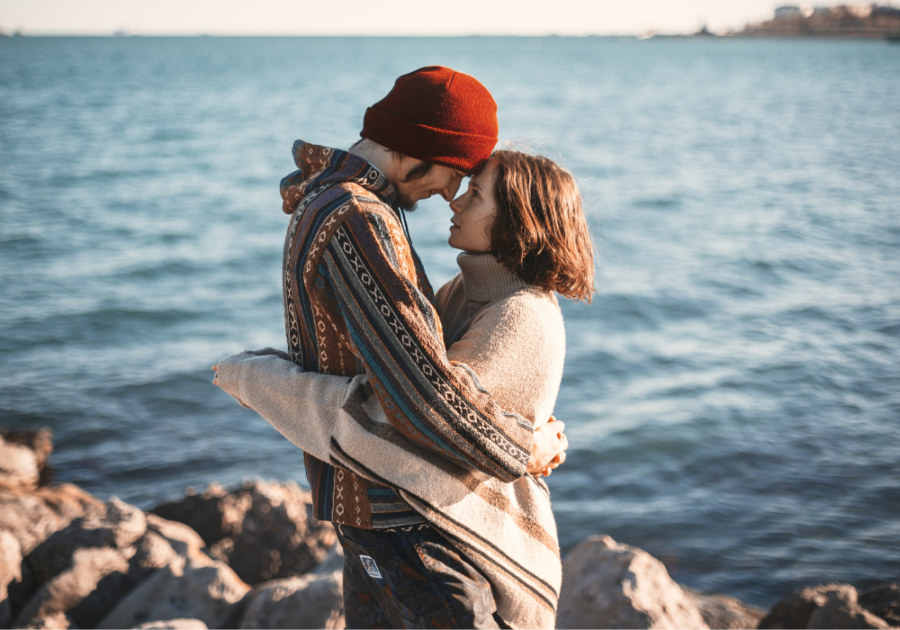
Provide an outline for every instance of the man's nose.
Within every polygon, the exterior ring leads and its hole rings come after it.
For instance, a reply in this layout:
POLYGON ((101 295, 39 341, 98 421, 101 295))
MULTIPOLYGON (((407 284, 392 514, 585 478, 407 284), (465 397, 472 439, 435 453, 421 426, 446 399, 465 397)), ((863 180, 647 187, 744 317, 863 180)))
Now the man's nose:
POLYGON ((461 182, 461 178, 455 175, 449 182, 447 186, 440 192, 445 201, 449 202, 453 201, 455 196, 459 189, 461 182))

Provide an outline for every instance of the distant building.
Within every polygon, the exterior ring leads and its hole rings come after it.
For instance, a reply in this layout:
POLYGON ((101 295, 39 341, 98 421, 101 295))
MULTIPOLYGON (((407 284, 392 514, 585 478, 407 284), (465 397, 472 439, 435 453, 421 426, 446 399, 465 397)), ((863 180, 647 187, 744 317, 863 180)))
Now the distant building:
POLYGON ((796 6, 783 6, 775 9, 774 20, 802 18, 803 16, 800 7, 796 6))

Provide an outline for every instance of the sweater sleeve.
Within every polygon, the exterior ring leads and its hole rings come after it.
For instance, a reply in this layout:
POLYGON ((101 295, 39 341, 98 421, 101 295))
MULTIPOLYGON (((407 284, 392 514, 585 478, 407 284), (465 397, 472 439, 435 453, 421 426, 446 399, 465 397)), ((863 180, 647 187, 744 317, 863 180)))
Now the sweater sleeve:
POLYGON ((513 481, 525 474, 533 440, 533 426, 519 415, 504 412, 467 366, 453 364, 447 359, 439 322, 433 307, 417 287, 407 243, 388 217, 365 211, 349 216, 334 233, 322 257, 319 271, 330 287, 341 309, 358 359, 362 363, 384 411, 392 425, 407 437, 430 451, 477 469, 504 481, 513 481))
POLYGON ((307 453, 323 461, 330 461, 331 438, 336 424, 343 416, 342 406, 351 388, 353 377, 347 377, 306 372, 299 366, 274 354, 263 354, 259 351, 247 351, 222 359, 217 366, 216 383, 245 407, 256 411, 286 438, 307 453))

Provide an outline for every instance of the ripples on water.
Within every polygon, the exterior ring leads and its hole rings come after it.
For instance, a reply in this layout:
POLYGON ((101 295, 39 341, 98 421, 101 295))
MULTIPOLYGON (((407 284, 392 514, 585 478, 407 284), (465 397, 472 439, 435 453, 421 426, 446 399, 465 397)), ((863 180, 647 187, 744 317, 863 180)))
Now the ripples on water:
MULTIPOLYGON (((666 561, 676 579, 696 588, 727 592, 766 606, 796 585, 837 579, 864 585, 900 576, 900 299, 899 290, 900 47, 874 42, 464 38, 458 39, 7 39, 0 40, 0 414, 5 425, 54 427, 58 476, 104 497, 113 494, 146 507, 213 480, 231 484, 251 476, 304 479, 301 455, 264 422, 210 385, 210 365, 224 355, 251 347, 284 346, 279 271, 286 217, 281 213, 277 181, 292 169, 290 146, 296 137, 344 148, 355 140, 365 107, 382 97, 398 74, 436 62, 475 74, 499 101, 503 139, 530 138, 578 175, 600 254, 599 293, 591 306, 564 303, 568 340, 566 370, 557 410, 572 441, 568 463, 550 478, 564 550, 589 534, 602 533, 646 549, 666 561)), ((453 275, 456 255, 445 246, 449 213, 444 203, 428 202, 410 219, 413 238, 436 285, 453 275)))

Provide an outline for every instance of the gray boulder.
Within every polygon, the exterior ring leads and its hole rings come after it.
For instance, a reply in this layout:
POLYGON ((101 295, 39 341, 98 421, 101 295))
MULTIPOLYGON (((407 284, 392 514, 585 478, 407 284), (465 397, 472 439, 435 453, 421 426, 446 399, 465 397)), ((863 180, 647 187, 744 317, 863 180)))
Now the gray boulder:
POLYGON ((38 468, 42 470, 47 466, 49 458, 53 450, 52 431, 48 426, 37 430, 9 430, 4 428, 0 428, 0 436, 6 443, 22 445, 33 451, 36 457, 38 468))
POLYGON ((888 583, 874 587, 859 595, 859 604, 872 613, 888 622, 891 626, 900 627, 900 585, 888 583))
POLYGON ((15 537, 7 531, 0 530, 0 628, 8 628, 12 620, 13 611, 9 595, 9 585, 15 582, 22 583, 22 572, 21 568, 22 562, 21 548, 15 537))
POLYGON ((26 602, 30 599, 40 586, 40 585, 34 577, 28 564, 23 558, 19 566, 19 571, 22 577, 18 580, 14 580, 7 585, 7 591, 8 597, 4 604, 8 606, 9 616, 9 623, 0 627, 8 628, 26 602))
POLYGON ((207 630, 207 625, 199 619, 192 619, 180 618, 161 621, 154 621, 145 623, 138 626, 136 630, 207 630))
POLYGON ((53 473, 47 464, 53 449, 51 429, 45 428, 34 431, 11 431, 0 427, 0 485, 32 488, 49 483, 53 473))
POLYGON ((677 583, 672 580, 663 564, 642 550, 618 543, 608 536, 596 536, 583 541, 570 552, 564 561, 562 586, 557 623, 558 628, 674 628, 704 629, 708 627, 696 606, 677 583))
POLYGON ((166 539, 178 555, 185 556, 195 564, 211 564, 211 559, 204 553, 205 543, 198 533, 185 524, 169 520, 148 512, 146 515, 148 530, 157 534, 166 539))
POLYGON ((78 626, 84 628, 93 628, 128 593, 156 570, 165 567, 177 557, 175 552, 166 540, 152 532, 147 532, 135 545, 124 550, 123 556, 129 558, 127 572, 114 572, 104 577, 98 582, 97 587, 74 608, 67 612, 78 626))
POLYGON ((37 487, 40 477, 40 472, 37 458, 33 450, 25 446, 13 443, 9 443, 0 435, 0 484, 11 486, 18 486, 32 489, 37 487))
POLYGON ((27 555, 27 560, 38 581, 45 582, 66 569, 70 564, 73 553, 79 549, 105 547, 122 550, 126 549, 143 536, 147 528, 146 520, 143 511, 114 497, 106 505, 106 509, 101 513, 92 513, 74 520, 65 528, 52 534, 27 555))
POLYGON ((889 624, 859 605, 857 589, 848 584, 828 584, 801 589, 778 602, 760 622, 758 627, 768 629, 805 628, 888 628, 889 624))
POLYGON ((102 539, 111 546, 88 546, 74 549, 65 547, 65 539, 77 543, 92 540, 79 532, 60 541, 53 537, 47 541, 53 543, 49 549, 41 545, 29 557, 29 564, 35 572, 41 571, 42 586, 20 612, 17 621, 20 625, 33 625, 43 618, 63 614, 79 627, 94 627, 118 601, 152 572, 167 565, 176 558, 176 553, 167 540, 154 532, 147 532, 133 544, 119 550, 113 546, 117 539, 125 544, 134 536, 136 519, 132 506, 113 504, 107 514, 112 516, 104 524, 123 523, 126 533, 120 532, 102 539), (67 566, 61 567, 62 562, 68 562, 67 566), (42 557, 46 564, 38 562, 42 557))
POLYGON ((250 588, 225 563, 215 562, 208 566, 196 566, 184 557, 178 556, 166 567, 157 571, 126 595, 98 624, 98 628, 131 628, 148 622, 178 619, 198 619, 211 628, 225 627, 238 612, 237 607, 250 588))
POLYGON ((335 544, 325 561, 313 572, 302 576, 272 580, 256 586, 245 598, 245 610, 239 628, 250 629, 274 628, 278 629, 299 628, 313 628, 336 629, 345 627, 343 599, 343 554, 339 544, 335 544))
POLYGON ((181 501, 159 506, 150 511, 164 518, 186 524, 196 531, 210 547, 209 555, 229 564, 242 579, 252 585, 266 580, 303 574, 311 570, 324 559, 336 539, 332 524, 318 521, 311 516, 311 495, 292 482, 285 483, 254 481, 246 483, 236 491, 227 494, 219 485, 212 485, 201 495, 189 495, 181 501))
POLYGON ((835 585, 823 593, 827 599, 812 613, 807 628, 830 629, 859 628, 890 628, 888 623, 860 606, 858 602, 858 592, 853 586, 846 585, 835 585))
POLYGON ((40 487, 35 490, 19 487, 0 487, 0 528, 8 531, 14 535, 20 544, 23 555, 27 555, 38 545, 55 532, 64 528, 77 518, 88 516, 102 516, 105 512, 105 507, 102 502, 73 484, 55 484, 47 487, 40 487))
POLYGON ((43 617, 37 618, 27 625, 23 626, 16 626, 30 630, 59 630, 78 629, 78 627, 71 618, 63 613, 56 613, 43 617))
POLYGON ((20 627, 40 625, 42 619, 54 618, 67 616, 77 624, 74 616, 69 614, 95 592, 103 579, 117 573, 124 575, 128 572, 128 561, 119 550, 107 548, 77 549, 73 555, 71 567, 60 573, 44 584, 25 605, 16 618, 15 625, 20 627))
POLYGON ((746 605, 738 599, 727 595, 703 593, 682 587, 687 597, 698 609, 704 621, 710 628, 729 629, 756 628, 758 623, 766 614, 765 610, 746 605))
POLYGON ((228 535, 228 531, 223 522, 225 509, 222 500, 228 495, 228 491, 218 483, 211 483, 202 494, 196 494, 192 488, 188 488, 183 499, 159 505, 151 509, 148 513, 158 516, 169 521, 185 524, 199 535, 206 545, 211 545, 228 535))

